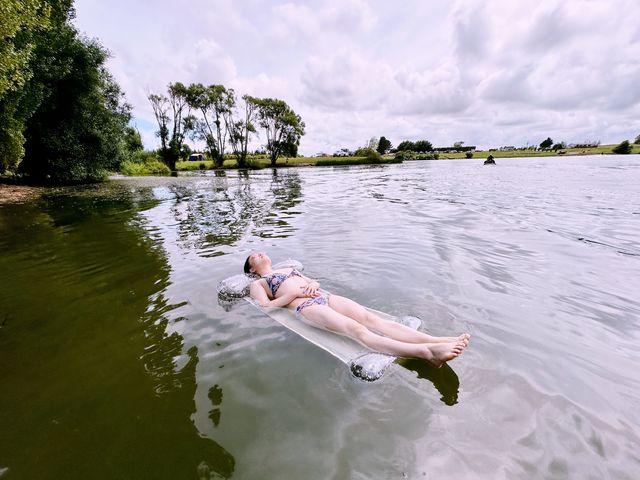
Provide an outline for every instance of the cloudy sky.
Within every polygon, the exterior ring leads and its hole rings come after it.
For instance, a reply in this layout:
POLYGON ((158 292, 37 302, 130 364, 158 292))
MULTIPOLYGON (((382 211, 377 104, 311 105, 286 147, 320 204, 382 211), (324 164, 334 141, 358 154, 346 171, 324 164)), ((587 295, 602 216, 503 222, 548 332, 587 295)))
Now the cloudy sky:
POLYGON ((370 137, 387 136, 395 146, 404 139, 427 139, 439 147, 458 141, 483 147, 537 144, 548 136, 571 143, 592 140, 614 143, 640 135, 640 7, 637 0, 404 0, 400 2, 353 0, 282 1, 246 0, 76 0, 76 26, 89 37, 97 37, 113 54, 108 67, 125 92, 147 148, 155 148, 158 143, 146 93, 164 91, 169 82, 224 84, 242 94, 283 99, 303 118, 307 127, 299 149, 306 155, 362 146, 370 137))

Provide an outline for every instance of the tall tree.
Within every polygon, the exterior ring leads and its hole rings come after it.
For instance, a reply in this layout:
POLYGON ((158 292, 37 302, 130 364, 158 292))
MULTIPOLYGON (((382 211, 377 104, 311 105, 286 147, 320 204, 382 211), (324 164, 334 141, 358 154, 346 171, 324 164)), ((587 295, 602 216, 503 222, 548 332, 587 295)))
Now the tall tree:
POLYGON ((161 155, 164 162, 173 172, 176 168, 176 163, 180 157, 185 136, 193 127, 193 118, 190 114, 190 107, 187 101, 188 91, 187 87, 179 81, 168 85, 167 95, 149 93, 148 98, 152 106, 159 130, 156 132, 161 141, 161 155))
POLYGON ((386 153, 392 148, 392 144, 391 143, 386 137, 382 136, 379 140, 376 151, 382 155, 386 153))
POLYGON ((546 138, 548 139, 546 139, 539 144, 541 145, 539 145, 541 149, 546 149, 550 148, 553 144, 553 140, 549 137, 546 138))
POLYGON ((101 180, 107 171, 117 169, 124 155, 124 132, 130 118, 130 107, 124 102, 122 93, 104 66, 108 53, 97 41, 81 37, 71 22, 74 15, 70 0, 51 1, 51 27, 36 35, 36 45, 30 58, 33 75, 27 86, 29 92, 24 97, 24 109, 34 108, 34 113, 26 123, 25 136, 25 156, 18 170, 37 182, 55 183, 101 180))
POLYGON ((169 126, 170 120, 168 112, 169 110, 169 102, 167 97, 161 94, 155 94, 149 93, 147 97, 152 107, 156 121, 158 125, 158 130, 155 135, 160 138, 161 144, 161 155, 163 159, 168 148, 169 134, 169 126))
POLYGON ((270 158, 271 165, 274 167, 278 158, 285 150, 291 150, 293 145, 298 146, 301 137, 305 132, 305 125, 300 116, 295 113, 283 100, 268 98, 257 100, 259 125, 265 129, 266 137, 267 141, 266 148, 270 158))
POLYGON ((238 113, 239 117, 236 121, 235 117, 230 117, 229 125, 229 138, 232 150, 236 159, 239 168, 245 168, 247 164, 248 143, 251 135, 256 133, 255 123, 257 116, 259 99, 247 95, 242 96, 243 104, 243 108, 240 108, 238 113))
POLYGON ((50 7, 46 2, 37 0, 3 0, 0 4, 0 92, 0 175, 7 169, 13 170, 24 155, 24 134, 25 124, 39 104, 39 99, 37 95, 33 99, 33 89, 29 83, 33 76, 33 53, 42 34, 50 27, 50 7))
POLYGON ((639 145, 640 145, 640 135, 636 136, 635 141, 634 139, 634 144, 639 145))
POLYGON ((194 132, 199 139, 204 140, 210 155, 214 162, 216 167, 222 167, 224 160, 224 153, 231 120, 231 115, 236 102, 234 89, 227 89, 222 85, 212 85, 205 87, 201 84, 191 84, 187 90, 187 101, 191 108, 198 110, 202 117, 193 121, 194 132))

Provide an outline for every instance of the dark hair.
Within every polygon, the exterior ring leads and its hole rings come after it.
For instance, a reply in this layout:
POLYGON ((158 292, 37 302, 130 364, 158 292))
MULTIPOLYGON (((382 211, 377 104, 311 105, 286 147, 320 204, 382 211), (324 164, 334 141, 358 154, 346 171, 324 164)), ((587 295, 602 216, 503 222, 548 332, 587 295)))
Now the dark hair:
POLYGON ((250 260, 251 256, 248 256, 244 264, 244 273, 248 275, 250 275, 254 272, 251 272, 251 267, 250 260))

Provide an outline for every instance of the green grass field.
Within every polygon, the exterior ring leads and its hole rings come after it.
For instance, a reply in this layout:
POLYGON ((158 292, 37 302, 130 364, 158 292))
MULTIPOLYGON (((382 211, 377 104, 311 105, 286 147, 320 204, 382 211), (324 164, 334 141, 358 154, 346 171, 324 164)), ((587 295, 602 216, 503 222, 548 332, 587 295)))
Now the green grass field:
MULTIPOLYGON (((400 163, 393 158, 384 158, 378 162, 370 160, 364 157, 284 157, 278 159, 276 166, 280 167, 291 166, 295 167, 306 166, 328 166, 346 165, 379 164, 400 163)), ((213 161, 185 161, 176 163, 176 169, 179 171, 193 171, 214 169, 213 161), (204 169, 200 166, 204 163, 204 169)), ((270 166, 270 162, 268 158, 250 158, 252 168, 266 168, 270 166)), ((224 161, 223 168, 236 168, 236 161, 230 159, 224 161)))
MULTIPOLYGON (((498 151, 478 151, 474 152, 473 158, 482 159, 486 159, 490 154, 495 158, 539 157, 552 156, 594 155, 607 154, 613 154, 612 150, 617 144, 603 145, 593 148, 573 148, 560 150, 566 153, 560 155, 554 151, 534 151, 530 150, 498 151)), ((440 159, 448 159, 465 158, 465 153, 452 153, 448 154, 440 154, 440 159)), ((640 145, 632 145, 633 148, 631 153, 636 154, 640 154, 640 145)))
MULTIPOLYGON (((612 154, 612 149, 617 145, 601 145, 595 148, 564 149, 562 154, 552 151, 515 150, 511 151, 475 151, 472 159, 486 159, 489 154, 496 158, 541 157, 549 157, 553 156, 566 157, 577 155, 589 155, 612 154)), ((379 162, 372 161, 364 157, 299 157, 291 158, 283 157, 278 159, 276 167, 325 166, 399 163, 392 157, 385 157, 379 162)), ((188 171, 209 170, 214 168, 213 161, 185 161, 176 163, 176 170, 181 171, 188 171)), ((267 168, 271 165, 267 156, 252 156, 249 160, 253 168, 267 168)), ((462 159, 466 158, 464 153, 441 153, 438 159, 462 159)), ((237 164, 234 159, 226 159, 222 168, 236 168, 237 164)), ((633 149, 631 153, 640 154, 640 145, 632 145, 633 149)))

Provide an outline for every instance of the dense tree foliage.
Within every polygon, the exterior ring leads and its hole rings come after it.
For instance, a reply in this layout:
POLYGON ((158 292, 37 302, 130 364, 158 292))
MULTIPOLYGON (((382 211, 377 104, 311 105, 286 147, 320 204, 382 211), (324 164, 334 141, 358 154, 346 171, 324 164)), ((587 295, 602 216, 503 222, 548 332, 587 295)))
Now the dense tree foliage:
POLYGON ((296 151, 301 137, 305 132, 305 124, 299 116, 282 100, 270 98, 257 99, 257 113, 259 125, 265 130, 267 143, 266 148, 269 155, 272 167, 276 165, 277 158, 287 152, 296 151))
POLYGON ((186 96, 187 102, 191 108, 200 112, 201 118, 193 117, 191 124, 196 137, 205 142, 208 151, 216 167, 222 167, 224 160, 225 146, 227 141, 232 112, 235 107, 236 99, 233 89, 227 89, 222 85, 211 85, 206 87, 201 84, 192 84, 187 89, 186 96))
POLYGON ((168 85, 167 95, 159 94, 149 94, 148 98, 151 104, 159 129, 157 133, 161 141, 160 154, 164 162, 171 170, 175 170, 175 165, 180 157, 185 137, 187 133, 194 130, 194 118, 190 114, 191 107, 188 101, 189 89, 181 81, 168 85))
POLYGON ((433 151, 433 147, 431 143, 427 140, 419 140, 415 142, 410 141, 406 140, 406 141, 401 142, 398 146, 396 150, 399 151, 427 152, 433 151))
POLYGON ((379 139, 376 151, 381 154, 381 155, 386 153, 390 150, 391 150, 392 146, 391 142, 383 136, 379 139))
POLYGON ((175 165, 186 134, 204 141, 216 167, 222 167, 224 161, 225 149, 228 142, 240 168, 247 167, 248 146, 251 135, 257 133, 256 124, 264 129, 266 136, 265 148, 270 158, 271 165, 275 165, 280 156, 297 156, 300 139, 304 133, 305 125, 301 118, 282 100, 270 98, 258 98, 247 95, 242 96, 242 106, 238 106, 234 90, 228 89, 222 85, 211 85, 206 87, 201 84, 193 84, 186 87, 180 83, 169 84, 168 95, 148 94, 158 126, 157 134, 161 142, 160 154, 166 164, 171 170, 175 170, 175 165))
POLYGON ((141 136, 139 132, 136 128, 130 126, 125 129, 124 136, 125 149, 129 156, 139 151, 144 150, 144 147, 141 136))
POLYGON ((433 150, 433 147, 431 143, 427 140, 419 140, 414 143, 415 150, 413 151, 420 152, 429 152, 433 150))
POLYGON ((629 141, 628 140, 624 140, 619 144, 615 147, 612 149, 613 153, 620 154, 627 154, 631 153, 632 149, 632 147, 629 141))
POLYGON ((33 54, 37 40, 50 25, 50 10, 49 5, 38 0, 2 0, 0 6, 0 174, 8 169, 13 170, 24 155, 24 135, 25 123, 30 117, 38 104, 36 92, 28 83, 33 76, 33 69, 29 61, 33 54))
MULTIPOLYGON (((0 162, 0 166, 10 168, 16 165, 22 154, 22 144, 24 138, 24 158, 18 167, 19 171, 33 181, 55 183, 97 180, 104 177, 107 170, 118 168, 125 152, 125 130, 130 118, 129 107, 123 101, 123 94, 104 67, 108 52, 97 42, 81 37, 71 23, 74 13, 71 0, 22 1, 27 6, 20 10, 11 10, 12 1, 2 4, 3 21, 7 4, 9 12, 28 12, 36 17, 23 23, 21 29, 12 37, 13 49, 28 48, 28 62, 18 62, 21 75, 10 74, 8 79, 19 78, 0 98, 0 162)), ((5 45, 3 49, 3 66, 1 84, 5 84, 7 71, 16 72, 16 67, 5 69, 5 45)))
POLYGON ((541 149, 547 149, 553 146, 553 141, 550 137, 546 137, 548 138, 546 139, 539 144, 541 145, 539 145, 541 149))
POLYGON ((635 141, 634 139, 634 144, 639 145, 640 145, 640 135, 636 136, 635 141))
POLYGON ((414 151, 415 147, 414 142, 407 140, 401 142, 400 143, 397 147, 397 151, 414 151))
POLYGON ((230 143, 239 168, 245 168, 247 165, 248 143, 251 135, 256 133, 255 123, 257 118, 258 105, 257 104, 258 99, 245 94, 242 98, 243 102, 243 108, 238 108, 239 112, 237 117, 232 116, 229 123, 230 137, 230 143))

